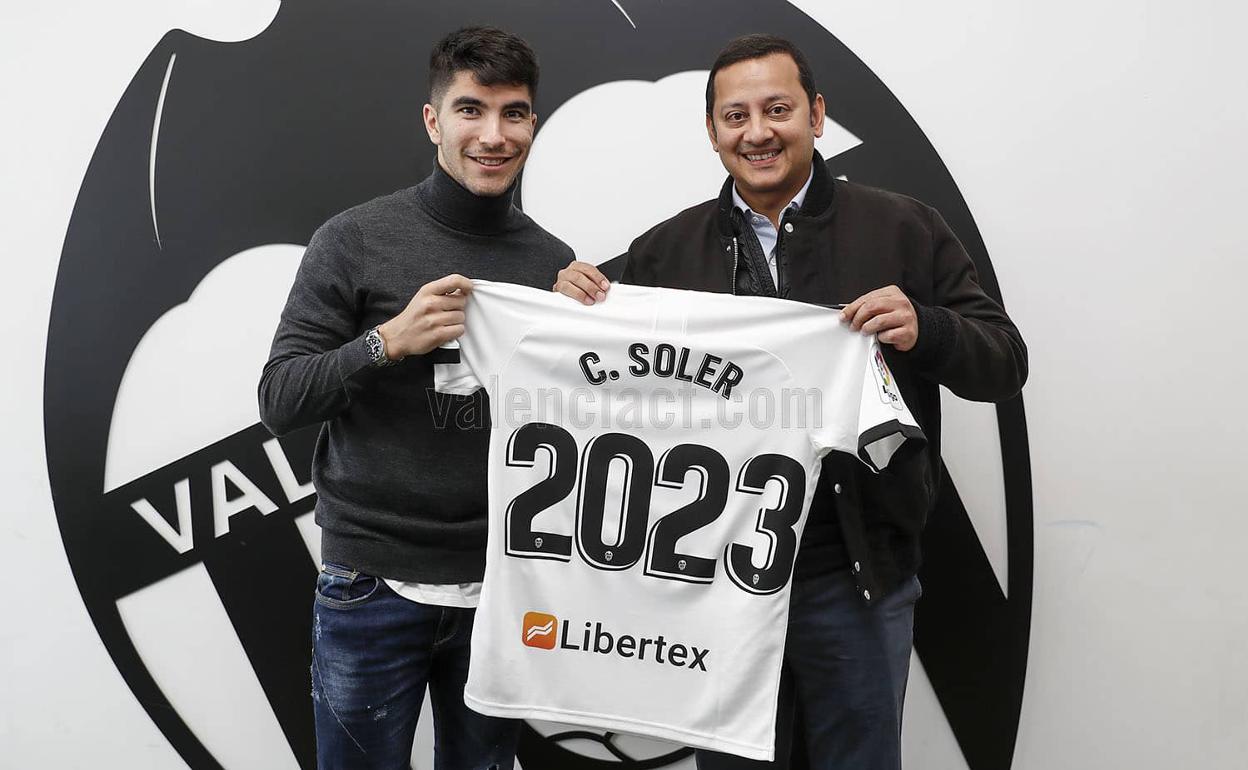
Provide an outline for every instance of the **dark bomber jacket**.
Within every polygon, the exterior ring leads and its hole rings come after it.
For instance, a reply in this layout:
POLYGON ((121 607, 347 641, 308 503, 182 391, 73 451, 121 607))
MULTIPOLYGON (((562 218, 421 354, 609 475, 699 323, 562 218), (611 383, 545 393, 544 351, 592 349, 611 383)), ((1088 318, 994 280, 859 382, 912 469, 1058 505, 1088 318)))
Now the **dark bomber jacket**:
MULTIPOLYGON (((935 209, 901 195, 835 179, 816 154, 812 183, 802 207, 784 213, 778 241, 779 297, 821 305, 846 304, 872 290, 895 284, 910 298, 918 317, 918 342, 912 350, 902 353, 885 344, 885 357, 908 407, 928 439, 914 452, 903 451, 877 476, 848 454, 830 453, 824 461, 820 491, 812 502, 812 513, 833 507, 860 595, 868 602, 878 599, 919 570, 920 534, 936 498, 940 474, 940 384, 962 398, 979 401, 1005 401, 1020 391, 1027 377, 1027 350, 1022 337, 1001 306, 982 291, 971 258, 935 209)), ((637 238, 630 246, 622 279, 624 283, 742 294, 762 293, 757 269, 748 269, 757 242, 733 205, 731 178, 727 179, 718 198, 683 211, 637 238)))

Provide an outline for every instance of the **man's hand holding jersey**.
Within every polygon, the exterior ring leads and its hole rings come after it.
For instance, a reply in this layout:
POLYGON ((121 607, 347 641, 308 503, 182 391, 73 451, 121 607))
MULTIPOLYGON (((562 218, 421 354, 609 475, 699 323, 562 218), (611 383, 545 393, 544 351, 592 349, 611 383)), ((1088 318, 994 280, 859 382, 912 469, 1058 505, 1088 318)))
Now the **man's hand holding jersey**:
MULTIPOLYGON (((840 318, 854 329, 868 335, 875 334, 880 342, 890 345, 903 352, 911 350, 917 342, 918 334, 917 314, 909 298, 895 284, 868 292, 843 308, 840 318)), ((557 280, 551 289, 587 305, 604 300, 611 283, 594 265, 580 261, 574 261, 557 273, 557 280)))
POLYGON ((463 276, 452 274, 426 284, 420 288, 400 314, 377 328, 385 344, 385 356, 394 362, 407 356, 424 354, 463 335, 467 297, 472 290, 471 280, 463 276))
POLYGON ((606 278, 594 265, 580 261, 574 261, 557 273, 557 279, 552 289, 587 305, 591 305, 598 301, 605 299, 610 283, 606 278))
POLYGON ((851 324, 851 328, 869 335, 876 334, 879 342, 891 345, 900 352, 910 351, 917 344, 918 332, 917 314, 909 298, 895 284, 866 293, 843 308, 841 315, 842 320, 851 324))

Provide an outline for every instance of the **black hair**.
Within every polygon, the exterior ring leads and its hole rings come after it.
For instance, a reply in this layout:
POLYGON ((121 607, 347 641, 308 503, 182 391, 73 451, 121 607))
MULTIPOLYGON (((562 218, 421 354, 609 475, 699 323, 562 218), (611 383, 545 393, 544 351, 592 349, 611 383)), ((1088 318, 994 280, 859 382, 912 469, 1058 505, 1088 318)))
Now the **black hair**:
POLYGON ((720 70, 737 63, 776 54, 785 54, 791 57, 798 69, 799 81, 813 107, 817 93, 814 78, 808 61, 799 48, 789 40, 768 34, 750 34, 733 39, 718 55, 710 71, 706 88, 706 115, 712 115, 715 96, 715 77, 720 70))
POLYGON ((536 55, 528 44, 520 37, 493 27, 477 26, 462 28, 447 35, 435 45, 430 55, 429 74, 429 92, 431 104, 437 105, 458 72, 469 71, 482 86, 509 85, 522 85, 528 87, 532 100, 536 98, 539 70, 536 55))

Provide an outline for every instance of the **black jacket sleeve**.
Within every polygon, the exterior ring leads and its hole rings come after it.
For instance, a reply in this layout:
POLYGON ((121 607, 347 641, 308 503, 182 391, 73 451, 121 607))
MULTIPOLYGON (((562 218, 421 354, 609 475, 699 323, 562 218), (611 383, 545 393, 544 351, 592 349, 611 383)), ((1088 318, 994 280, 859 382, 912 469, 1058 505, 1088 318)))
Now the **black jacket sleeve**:
POLYGON ((639 239, 635 239, 626 252, 615 259, 623 262, 623 268, 618 282, 630 285, 636 285, 638 282, 637 273, 640 256, 637 247, 639 239))
POLYGON ((351 250, 339 229, 345 226, 332 220, 315 233, 305 252, 273 341, 269 358, 262 371, 258 392, 261 421, 273 434, 281 435, 311 424, 327 421, 346 409, 350 402, 352 387, 371 366, 366 346, 359 329, 360 305, 351 281, 351 250))
POLYGON ((929 209, 934 292, 932 305, 916 305, 918 320, 918 343, 907 355, 921 375, 946 387, 958 396, 971 400, 997 402, 1006 400, 1019 393, 1028 375, 1027 349, 1020 333, 1001 305, 986 294, 979 282, 973 262, 946 222, 935 210, 929 209))

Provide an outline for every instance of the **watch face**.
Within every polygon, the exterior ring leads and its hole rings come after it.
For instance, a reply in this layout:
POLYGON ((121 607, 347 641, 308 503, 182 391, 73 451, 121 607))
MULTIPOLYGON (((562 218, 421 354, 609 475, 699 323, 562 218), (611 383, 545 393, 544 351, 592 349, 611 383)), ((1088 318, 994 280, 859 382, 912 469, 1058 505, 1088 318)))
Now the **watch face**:
POLYGON ((375 364, 383 364, 388 362, 385 353, 384 341, 377 330, 375 328, 366 333, 365 342, 367 346, 371 361, 375 364))

